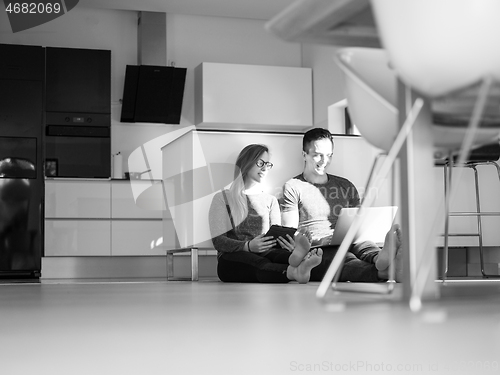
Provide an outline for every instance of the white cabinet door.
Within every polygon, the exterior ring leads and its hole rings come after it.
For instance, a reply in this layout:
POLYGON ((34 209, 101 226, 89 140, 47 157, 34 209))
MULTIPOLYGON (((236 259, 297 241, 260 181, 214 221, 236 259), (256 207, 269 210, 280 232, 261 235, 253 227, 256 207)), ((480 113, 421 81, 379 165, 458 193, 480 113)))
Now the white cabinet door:
POLYGON ((75 181, 71 180, 67 181, 55 181, 47 180, 45 184, 45 218, 110 218, 111 206, 111 190, 109 181, 75 181))
MULTIPOLYGON (((112 181, 111 185, 112 207, 111 217, 114 219, 117 218, 137 218, 160 219, 162 218, 163 197, 161 189, 151 189, 140 199, 148 199, 150 204, 146 207, 158 207, 158 209, 146 209, 137 204, 133 193, 132 184, 148 189, 151 184, 151 181, 132 180, 134 181, 112 181)), ((157 181, 160 186, 162 181, 157 181)))
POLYGON ((165 255, 162 230, 163 226, 161 220, 114 220, 111 225, 112 237, 112 244, 111 255, 117 256, 165 255))
POLYGON ((303 131, 313 126, 312 69, 299 67, 268 66, 256 65, 213 63, 204 62, 195 68, 195 83, 196 87, 195 108, 195 122, 198 128, 245 130, 282 131, 303 131))
POLYGON ((110 232, 110 220, 53 220, 47 219, 45 222, 45 256, 110 256, 110 243, 111 239, 110 232))

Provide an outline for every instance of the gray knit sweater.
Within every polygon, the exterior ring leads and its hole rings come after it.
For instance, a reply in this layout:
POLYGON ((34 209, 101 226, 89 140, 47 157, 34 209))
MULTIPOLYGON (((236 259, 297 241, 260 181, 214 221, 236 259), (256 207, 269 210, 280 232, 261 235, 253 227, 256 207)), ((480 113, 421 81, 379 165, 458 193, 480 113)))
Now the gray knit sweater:
MULTIPOLYGON (((277 200, 274 196, 266 193, 262 193, 247 195, 248 211, 248 215, 240 224, 233 228, 231 222, 222 192, 218 192, 213 198, 209 212, 209 224, 214 247, 218 252, 218 256, 225 252, 243 251, 244 244, 257 236, 268 231, 271 225, 281 223, 279 207, 277 200)), ((226 196, 230 193, 226 190, 226 196)))

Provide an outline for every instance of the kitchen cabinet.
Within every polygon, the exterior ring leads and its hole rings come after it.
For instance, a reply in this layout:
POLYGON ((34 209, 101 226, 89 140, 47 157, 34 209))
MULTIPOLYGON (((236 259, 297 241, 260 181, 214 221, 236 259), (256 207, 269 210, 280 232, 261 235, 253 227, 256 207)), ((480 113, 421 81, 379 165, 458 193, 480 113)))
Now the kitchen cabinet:
POLYGON ((111 180, 111 186, 112 206, 111 217, 113 219, 162 219, 162 212, 161 208, 163 199, 160 190, 156 191, 154 196, 149 197, 150 201, 152 201, 151 206, 157 204, 159 209, 155 210, 151 209, 151 210, 142 208, 135 203, 134 194, 132 188, 132 184, 140 191, 145 188, 150 184, 149 180, 111 180))
POLYGON ((111 256, 110 247, 111 239, 110 220, 104 220, 60 219, 45 219, 45 256, 111 256))
MULTIPOLYGON (((48 179, 46 183, 45 228, 45 256, 164 256, 162 195, 161 190, 157 190, 157 195, 147 197, 158 202, 160 209, 156 210, 143 209, 136 206, 131 184, 147 185, 150 181, 103 180, 48 179)), ((173 240, 166 238, 165 243, 173 240)))
POLYGON ((43 81, 44 77, 44 51, 42 47, 38 46, 33 46, 9 44, 0 44, 0 50, 2 58, 0 61, 0 79, 31 81, 43 81))
POLYGON ((104 50, 46 47, 46 112, 82 114, 105 114, 110 122, 111 102, 111 50, 104 50))
POLYGON ((206 129, 247 130, 298 132, 306 130, 313 127, 312 69, 308 68, 234 64, 210 63, 203 62, 195 70, 195 121, 198 128, 206 129))
POLYGON ((155 255, 165 256, 165 253, 162 241, 162 220, 113 220, 111 224, 111 230, 112 234, 111 243, 111 256, 155 255))
MULTIPOLYGON (((152 210, 144 209, 136 205, 131 184, 148 186, 150 182, 138 180, 126 181, 120 181, 116 180, 111 182, 112 208, 112 212, 111 231, 112 235, 111 244, 111 256, 118 256, 149 255, 165 255, 164 249, 162 229, 162 209, 152 210)), ((161 194, 161 190, 158 190, 156 196, 149 197, 161 208, 163 199, 161 194)))
POLYGON ((109 181, 105 180, 98 181, 86 180, 63 180, 46 180, 46 184, 45 195, 46 199, 45 206, 45 219, 58 218, 77 219, 81 218, 90 219, 105 219, 109 220, 111 216, 111 193, 109 181))
POLYGON ((45 121, 45 154, 47 165, 51 167, 46 169, 46 176, 51 177, 82 178, 109 178, 111 170, 110 156, 111 152, 111 50, 102 50, 46 47, 45 121))
POLYGON ((47 180, 45 186, 45 256, 110 256, 111 232, 111 191, 109 181, 73 180, 47 180))

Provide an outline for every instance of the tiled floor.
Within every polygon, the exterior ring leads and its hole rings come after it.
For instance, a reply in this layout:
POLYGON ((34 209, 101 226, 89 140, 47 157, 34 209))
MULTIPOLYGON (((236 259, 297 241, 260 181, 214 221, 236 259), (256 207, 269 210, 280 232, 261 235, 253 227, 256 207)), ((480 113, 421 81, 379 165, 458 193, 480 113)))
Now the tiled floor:
POLYGON ((500 282, 449 282, 443 289, 440 301, 427 302, 420 313, 410 313, 408 306, 390 297, 349 293, 329 294, 327 303, 318 302, 314 294, 319 283, 274 285, 254 284, 224 284, 215 280, 203 280, 199 282, 167 282, 163 280, 45 280, 40 283, 4 283, 0 285, 0 366, 2 374, 122 374, 311 374, 334 373, 372 374, 376 373, 413 374, 500 374, 500 282))

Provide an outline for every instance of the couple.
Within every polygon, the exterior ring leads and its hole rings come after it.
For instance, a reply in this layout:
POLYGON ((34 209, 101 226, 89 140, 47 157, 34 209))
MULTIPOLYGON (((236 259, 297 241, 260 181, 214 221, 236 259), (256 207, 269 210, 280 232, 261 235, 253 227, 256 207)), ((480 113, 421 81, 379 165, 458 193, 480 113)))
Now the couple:
MULTIPOLYGON (((327 174, 326 170, 331 161, 334 145, 332 136, 328 130, 316 128, 304 133, 303 146, 304 172, 286 182, 283 189, 283 197, 279 205, 275 196, 263 193, 259 185, 273 166, 268 149, 263 145, 248 145, 240 153, 236 162, 235 178, 230 188, 217 193, 214 197, 209 212, 209 223, 214 247, 218 252, 218 277, 225 282, 254 282, 273 283, 321 281, 334 257, 339 246, 328 245, 337 221, 338 207, 354 207, 359 205, 359 195, 353 184, 345 178, 327 174), (274 223, 299 229, 295 236, 280 237, 276 240, 264 235, 274 223), (311 245, 322 246, 310 250, 311 245)), ((365 282, 375 282, 387 280, 389 263, 396 261, 396 278, 401 279, 400 230, 398 225, 394 225, 385 237, 385 246, 381 249, 372 242, 353 243, 348 253, 340 276, 340 281, 365 282), (390 258, 390 254, 396 254, 395 260, 390 258)))

